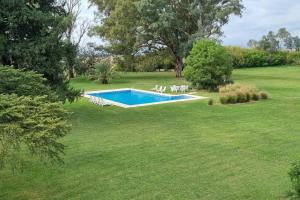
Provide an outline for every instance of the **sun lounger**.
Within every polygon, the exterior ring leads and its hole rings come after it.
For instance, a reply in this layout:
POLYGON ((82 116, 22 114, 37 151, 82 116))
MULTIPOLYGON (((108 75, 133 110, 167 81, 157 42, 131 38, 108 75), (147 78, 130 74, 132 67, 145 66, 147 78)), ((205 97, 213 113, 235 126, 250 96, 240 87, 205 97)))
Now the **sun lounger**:
POLYGON ((102 107, 108 105, 112 105, 110 103, 106 101, 102 98, 101 97, 97 97, 91 96, 90 98, 90 102, 94 104, 102 106, 102 107))
POLYGON ((189 85, 181 85, 180 87, 180 91, 183 92, 187 92, 189 87, 187 86, 189 85))
POLYGON ((162 85, 159 92, 161 93, 165 93, 166 91, 167 86, 166 88, 166 86, 162 87, 162 85))
POLYGON ((176 92, 177 94, 178 90, 178 86, 174 85, 172 86, 170 86, 171 92, 176 92))
POLYGON ((154 85, 156 86, 150 90, 155 91, 157 92, 159 90, 159 86, 158 85, 154 85))

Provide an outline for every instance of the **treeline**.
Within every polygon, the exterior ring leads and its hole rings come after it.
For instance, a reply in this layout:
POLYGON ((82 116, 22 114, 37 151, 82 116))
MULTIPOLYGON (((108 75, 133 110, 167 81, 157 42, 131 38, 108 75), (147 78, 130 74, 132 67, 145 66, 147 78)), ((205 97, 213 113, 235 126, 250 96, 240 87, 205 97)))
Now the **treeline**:
POLYGON ((291 65, 300 65, 300 39, 298 36, 294 36, 284 28, 281 28, 275 33, 271 31, 266 35, 262 36, 262 38, 258 41, 251 39, 248 43, 249 48, 233 47, 226 47, 226 48, 232 59, 233 65, 234 68, 238 68, 259 67, 268 66, 291 65))
POLYGON ((298 36, 294 36, 285 28, 280 28, 277 32, 277 33, 272 32, 274 31, 269 31, 267 35, 263 35, 261 39, 257 41, 253 39, 249 40, 248 45, 249 48, 259 49, 264 50, 269 52, 286 51, 284 50, 291 51, 300 51, 300 39, 298 36))

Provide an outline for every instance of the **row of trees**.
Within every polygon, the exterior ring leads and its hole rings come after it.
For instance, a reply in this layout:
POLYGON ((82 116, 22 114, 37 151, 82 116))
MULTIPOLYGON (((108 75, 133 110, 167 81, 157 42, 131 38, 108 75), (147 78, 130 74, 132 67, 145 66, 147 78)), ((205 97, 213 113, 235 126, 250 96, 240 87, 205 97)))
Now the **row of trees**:
POLYGON ((265 35, 258 41, 251 39, 248 43, 248 47, 253 48, 264 50, 271 52, 275 52, 280 50, 299 51, 300 51, 300 39, 298 36, 294 36, 289 32, 288 32, 286 28, 280 28, 276 34, 272 31, 271 31, 266 35, 265 35))
POLYGON ((191 49, 193 42, 203 38, 209 38, 216 39, 222 34, 221 27, 228 22, 231 15, 241 15, 243 7, 241 0, 218 0, 214 1, 206 0, 203 1, 195 0, 125 0, 121 1, 109 0, 91 0, 91 2, 98 6, 99 11, 103 22, 93 29, 92 34, 100 36, 109 42, 109 46, 105 47, 108 52, 122 57, 124 65, 130 66, 134 61, 137 56, 142 55, 152 54, 163 49, 170 55, 175 66, 176 76, 180 78, 183 67, 183 60, 191 49))

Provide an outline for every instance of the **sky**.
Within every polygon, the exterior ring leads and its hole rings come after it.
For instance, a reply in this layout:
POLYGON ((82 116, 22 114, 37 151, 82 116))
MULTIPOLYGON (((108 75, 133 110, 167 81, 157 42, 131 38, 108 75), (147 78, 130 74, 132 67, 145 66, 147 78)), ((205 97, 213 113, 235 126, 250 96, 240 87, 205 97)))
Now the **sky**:
MULTIPOLYGON (((262 36, 268 33, 268 31, 276 31, 280 28, 285 27, 290 32, 294 35, 300 36, 300 0, 243 0, 243 4, 245 8, 242 17, 232 16, 228 24, 223 27, 224 35, 221 39, 222 39, 224 45, 240 46, 245 47, 247 46, 247 42, 251 39, 259 40, 262 36)), ((82 8, 81 19, 88 19, 92 21, 94 17, 94 12, 97 10, 96 7, 89 7, 88 0, 82 0, 82 8)), ((90 42, 94 42, 101 45, 104 41, 99 38, 90 38, 86 36, 82 44, 83 46, 90 42)))
MULTIPOLYGON (((80 11, 79 19, 79 23, 86 22, 86 21, 90 23, 90 24, 92 27, 94 23, 95 24, 94 20, 95 16, 95 14, 97 11, 97 7, 90 4, 88 0, 81 0, 80 11)), ((98 44, 103 44, 104 42, 101 38, 95 37, 90 37, 86 34, 83 38, 81 42, 81 46, 85 46, 88 44, 86 43, 92 42, 98 44)))
POLYGON ((245 9, 241 18, 237 17, 232 17, 229 23, 223 27, 224 35, 223 40, 223 44, 228 45, 242 46, 246 46, 248 41, 251 39, 259 39, 270 31, 276 31, 280 28, 285 27, 290 32, 294 35, 300 36, 300 0, 244 0, 243 2, 245 9))

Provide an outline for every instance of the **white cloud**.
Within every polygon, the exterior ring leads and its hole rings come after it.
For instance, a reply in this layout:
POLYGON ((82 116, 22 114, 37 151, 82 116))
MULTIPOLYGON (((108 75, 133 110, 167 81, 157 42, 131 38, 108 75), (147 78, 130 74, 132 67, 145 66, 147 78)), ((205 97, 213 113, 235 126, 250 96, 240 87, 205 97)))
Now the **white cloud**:
POLYGON ((300 35, 300 26, 299 22, 300 18, 300 5, 299 1, 295 0, 244 0, 244 4, 246 8, 244 11, 242 18, 236 17, 232 17, 230 22, 223 28, 225 37, 223 39, 224 44, 229 45, 233 45, 246 46, 249 39, 259 39, 270 30, 275 31, 282 27, 286 28, 295 35, 300 35))

